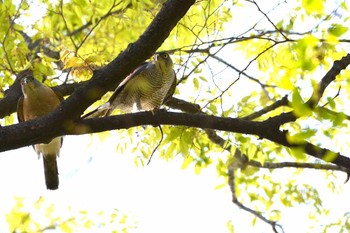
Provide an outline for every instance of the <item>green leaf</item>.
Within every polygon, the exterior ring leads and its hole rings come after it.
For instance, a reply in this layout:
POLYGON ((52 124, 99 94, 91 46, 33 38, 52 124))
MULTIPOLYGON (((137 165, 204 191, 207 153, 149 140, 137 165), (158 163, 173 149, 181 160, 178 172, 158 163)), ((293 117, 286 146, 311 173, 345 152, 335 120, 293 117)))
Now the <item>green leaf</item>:
POLYGON ((193 159, 189 156, 188 156, 184 157, 184 158, 181 169, 186 169, 193 161, 193 159))
POLYGON ((346 33, 348 31, 348 27, 346 27, 340 24, 332 24, 332 26, 328 28, 328 32, 333 35, 337 37, 339 37, 346 33))
POLYGON ((293 108, 293 112, 295 116, 299 117, 306 116, 310 116, 312 113, 312 111, 310 107, 306 104, 304 102, 298 90, 296 88, 293 92, 292 97, 291 107, 293 108))
POLYGON ((199 89, 199 83, 197 78, 194 78, 193 80, 193 84, 196 91, 197 90, 199 89))
POLYGON ((306 143, 306 141, 316 134, 317 130, 313 129, 307 129, 309 130, 304 130, 304 131, 293 134, 294 135, 287 134, 287 138, 288 142, 292 143, 293 144, 297 144, 306 143))
MULTIPOLYGON (((306 155, 304 149, 300 147, 294 147, 296 148, 291 148, 291 155, 298 160, 304 161, 306 159, 306 155)), ((288 141, 291 143, 300 143, 304 142, 305 144, 305 141, 301 141, 295 137, 292 139, 288 138, 288 141)))
POLYGON ((226 226, 228 230, 230 233, 234 233, 235 232, 234 228, 234 224, 230 221, 229 220, 226 224, 226 226))

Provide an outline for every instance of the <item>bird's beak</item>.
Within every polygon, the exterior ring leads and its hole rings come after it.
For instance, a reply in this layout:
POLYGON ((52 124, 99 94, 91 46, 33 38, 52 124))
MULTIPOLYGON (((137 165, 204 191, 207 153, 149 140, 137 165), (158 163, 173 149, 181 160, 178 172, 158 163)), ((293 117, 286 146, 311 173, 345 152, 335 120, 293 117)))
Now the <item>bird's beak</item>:
POLYGON ((158 61, 159 54, 155 54, 153 57, 154 60, 157 61, 158 61))

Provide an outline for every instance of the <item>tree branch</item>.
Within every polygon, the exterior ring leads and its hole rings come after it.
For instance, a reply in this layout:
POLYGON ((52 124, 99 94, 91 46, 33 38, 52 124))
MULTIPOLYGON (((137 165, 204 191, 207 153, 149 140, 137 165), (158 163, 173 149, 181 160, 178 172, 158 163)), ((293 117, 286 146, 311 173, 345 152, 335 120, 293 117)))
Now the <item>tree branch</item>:
POLYGON ((262 109, 247 116, 240 118, 243 119, 248 120, 252 120, 257 118, 269 112, 278 108, 279 107, 284 106, 288 106, 289 101, 287 96, 284 96, 282 99, 278 100, 272 104, 262 109))
POLYGON ((276 30, 277 31, 286 39, 284 40, 288 40, 288 37, 284 34, 282 30, 278 28, 274 22, 272 22, 272 21, 265 12, 263 12, 259 6, 256 2, 257 1, 251 0, 246 0, 246 1, 251 3, 255 5, 260 13, 262 13, 264 16, 268 21, 276 30))
POLYGON ((345 70, 350 63, 350 53, 340 59, 335 61, 332 67, 326 74, 322 79, 319 85, 319 86, 318 90, 315 90, 312 97, 308 102, 311 106, 316 106, 320 99, 322 97, 325 90, 330 83, 335 80, 336 76, 339 75, 342 70, 345 70))
POLYGON ((329 164, 313 163, 309 163, 289 162, 284 162, 276 163, 264 162, 263 164, 257 161, 248 160, 246 164, 247 165, 259 168, 274 169, 284 168, 288 167, 293 168, 299 168, 318 169, 323 170, 342 171, 348 173, 350 172, 350 169, 346 169, 346 168, 335 165, 329 164))
MULTIPOLYGON (((108 12, 97 20, 97 22, 99 22, 111 16, 125 12, 125 10, 132 7, 132 3, 129 3, 126 7, 120 10, 110 11, 108 12)), ((73 31, 68 33, 67 36, 73 36, 77 34, 86 29, 92 25, 92 20, 89 20, 87 23, 78 28, 73 31)))
POLYGON ((63 124, 57 123, 53 123, 47 126, 51 116, 49 115, 39 119, 34 120, 0 128, 0 152, 16 148, 41 142, 47 142, 49 138, 53 138, 62 135, 77 135, 84 134, 107 131, 115 129, 126 129, 132 127, 144 125, 169 125, 184 126, 200 128, 255 135, 261 139, 266 139, 287 147, 302 149, 308 154, 319 159, 325 160, 330 153, 333 155, 331 163, 350 169, 350 158, 338 153, 333 152, 327 149, 321 148, 305 141, 302 143, 290 143, 287 138, 287 133, 279 130, 268 124, 269 121, 256 122, 233 118, 228 118, 209 116, 202 114, 194 114, 167 112, 161 110, 154 112, 141 112, 107 117, 105 118, 89 119, 73 121, 67 121, 63 124), (47 131, 48 127, 53 130, 47 131))
POLYGON ((38 39, 34 42, 33 42, 31 37, 29 37, 26 33, 22 31, 16 30, 17 32, 21 34, 25 41, 29 50, 33 51, 36 50, 36 53, 42 50, 46 56, 47 56, 54 59, 59 60, 60 56, 60 53, 57 51, 55 51, 44 45, 43 44, 44 39, 42 38, 38 39))
MULTIPOLYGON (((275 169, 287 167, 302 168, 319 169, 339 171, 343 171, 350 175, 350 168, 346 168, 338 165, 327 164, 313 163, 307 163, 285 162, 275 163, 265 162, 262 164, 258 161, 253 160, 249 160, 246 155, 242 154, 241 152, 237 153, 237 149, 236 148, 235 158, 237 163, 239 163, 239 167, 252 166, 260 168, 275 169)), ((178 109, 184 112, 193 113, 206 114, 200 110, 200 106, 176 98, 172 98, 167 104, 169 106, 174 109, 178 109)), ((277 101, 273 104, 261 110, 246 117, 241 118, 239 119, 246 120, 252 120, 264 114, 281 106, 288 105, 288 100, 286 95, 282 99, 277 101)), ((220 146, 227 151, 231 153, 231 145, 228 145, 222 137, 218 136, 215 130, 206 128, 205 131, 209 139, 214 143, 220 146)))
MULTIPOLYGON (((340 74, 341 71, 347 68, 347 67, 350 63, 350 54, 348 54, 339 60, 335 61, 331 69, 328 71, 319 84, 319 88, 315 90, 314 91, 311 98, 305 103, 311 107, 311 108, 315 108, 316 107, 324 92, 327 87, 331 82, 335 80, 336 76, 340 74)), ((288 122, 296 121, 297 117, 293 111, 287 113, 283 113, 277 116, 273 117, 268 120, 270 125, 275 125, 276 128, 288 122)))

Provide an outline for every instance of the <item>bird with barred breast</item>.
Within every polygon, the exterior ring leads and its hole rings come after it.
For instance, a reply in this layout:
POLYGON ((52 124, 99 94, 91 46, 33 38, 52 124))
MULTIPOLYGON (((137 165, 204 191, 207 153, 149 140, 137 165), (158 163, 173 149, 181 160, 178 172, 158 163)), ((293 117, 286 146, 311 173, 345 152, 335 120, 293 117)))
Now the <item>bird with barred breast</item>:
MULTIPOLYGON (((32 120, 46 115, 58 107, 63 98, 59 93, 55 93, 51 88, 43 84, 31 76, 21 79, 21 85, 23 96, 19 99, 17 107, 17 114, 19 122, 32 120)), ((39 156, 43 156, 45 179, 47 189, 52 190, 58 189, 59 181, 58 175, 57 160, 63 141, 63 137, 57 137, 46 143, 42 143, 33 145, 34 149, 39 156)))
POLYGON ((176 86, 176 75, 173 69, 173 63, 171 58, 167 52, 159 52, 154 55, 153 61, 143 63, 121 82, 115 90, 108 102, 102 105, 95 110, 82 117, 85 118, 92 118, 110 115, 115 109, 119 109, 125 113, 129 113, 136 109, 137 110, 152 111, 157 109, 171 98, 174 93, 176 86))

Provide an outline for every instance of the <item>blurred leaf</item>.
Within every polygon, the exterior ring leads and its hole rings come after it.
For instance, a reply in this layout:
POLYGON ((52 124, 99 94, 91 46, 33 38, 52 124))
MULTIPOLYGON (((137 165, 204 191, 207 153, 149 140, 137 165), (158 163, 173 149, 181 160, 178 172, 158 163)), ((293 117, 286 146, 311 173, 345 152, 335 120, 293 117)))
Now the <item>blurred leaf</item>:
POLYGON ((302 0, 302 5, 305 10, 308 14, 318 13, 319 14, 323 12, 324 8, 324 1, 320 0, 302 0))
POLYGON ((328 27, 328 32, 333 35, 337 37, 340 37, 341 36, 348 31, 348 27, 346 27, 340 24, 333 24, 329 29, 328 27))
POLYGON ((291 106, 292 106, 294 111, 293 112, 297 117, 306 116, 310 116, 312 113, 312 111, 308 105, 304 103, 304 102, 298 90, 295 89, 293 92, 291 106))
POLYGON ((327 152, 323 157, 322 159, 329 162, 333 162, 338 156, 338 154, 333 152, 327 152))

